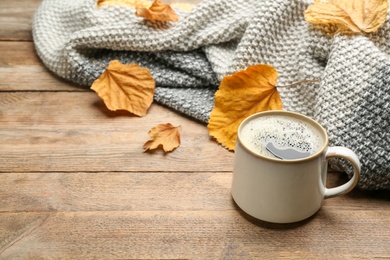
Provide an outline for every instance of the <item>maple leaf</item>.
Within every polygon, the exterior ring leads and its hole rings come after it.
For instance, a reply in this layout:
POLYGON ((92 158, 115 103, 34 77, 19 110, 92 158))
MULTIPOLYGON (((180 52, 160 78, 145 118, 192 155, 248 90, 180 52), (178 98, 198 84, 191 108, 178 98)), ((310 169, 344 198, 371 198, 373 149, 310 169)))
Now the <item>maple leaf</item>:
POLYGON ((342 27, 347 28, 356 33, 364 32, 368 33, 377 31, 378 29, 386 20, 387 13, 389 6, 388 0, 331 0, 327 2, 321 2, 316 0, 314 5, 310 5, 304 13, 306 21, 315 24, 337 24, 342 27))
POLYGON ((149 70, 133 63, 132 64, 124 65, 117 60, 113 60, 99 78, 95 80, 91 87, 91 89, 95 91, 104 102, 106 104, 107 108, 113 111, 120 110, 126 110, 136 115, 141 116, 146 115, 148 108, 152 105, 155 88, 155 82, 149 70))
POLYGON ((146 142, 143 147, 144 151, 156 149, 161 146, 165 152, 169 152, 172 151, 180 145, 180 136, 179 127, 174 127, 172 124, 168 123, 166 124, 160 124, 154 127, 150 130, 148 134, 153 139, 146 142))
POLYGON ((149 20, 164 21, 178 21, 178 17, 176 13, 171 7, 170 5, 159 1, 160 0, 155 0, 152 5, 148 8, 141 7, 136 9, 136 16, 142 17, 149 20))
POLYGON ((245 118, 255 113, 268 110, 282 110, 282 102, 279 94, 275 86, 278 73, 271 65, 260 64, 249 67, 245 70, 237 72, 229 76, 224 77, 220 85, 218 90, 215 94, 215 104, 210 116, 208 127, 210 135, 216 138, 216 140, 229 150, 234 150, 237 132, 239 125, 245 118))

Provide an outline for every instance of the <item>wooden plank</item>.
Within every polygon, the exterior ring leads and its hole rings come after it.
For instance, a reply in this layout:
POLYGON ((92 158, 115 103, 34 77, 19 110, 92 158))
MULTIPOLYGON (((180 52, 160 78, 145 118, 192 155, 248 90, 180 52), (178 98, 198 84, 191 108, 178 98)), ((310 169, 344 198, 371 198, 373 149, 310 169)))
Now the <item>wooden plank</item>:
POLYGON ((80 93, 74 92, 46 93, 34 92, 0 93, 0 172, 63 171, 209 171, 231 171, 233 154, 210 139, 207 128, 203 125, 184 117, 166 108, 154 104, 146 117, 135 117, 126 112, 112 112, 108 110, 100 99, 93 91, 80 93), (157 124, 169 122, 180 127, 182 145, 171 154, 165 154, 161 151, 143 153, 143 144, 149 140, 148 131, 157 124))
MULTIPOLYGON (((97 172, 51 173, 37 172, 27 173, 0 173, 0 198, 1 204, 0 213, 9 212, 61 212, 66 211, 77 212, 100 211, 185 211, 208 210, 235 210, 236 207, 230 195, 231 179, 231 172, 97 172)), ((324 202, 324 210, 334 212, 346 210, 370 210, 374 212, 378 210, 390 211, 390 192, 364 192, 355 189, 351 194, 330 199, 324 202)), ((338 181, 339 176, 335 174, 329 174, 329 181, 333 184, 338 181)))
POLYGON ((36 213, 6 213, 0 215, 0 233, 3 239, 0 249, 0 259, 56 259, 60 258, 81 259, 203 259, 271 259, 282 258, 317 259, 390 258, 390 211, 378 210, 374 212, 363 210, 359 211, 349 210, 334 212, 322 210, 313 218, 302 223, 286 225, 272 225, 252 219, 235 210, 219 211, 152 211, 92 212, 78 213, 70 212, 36 213))
POLYGON ((83 172, 67 173, 0 173, 0 199, 1 203, 0 212, 34 212, 73 211, 77 212, 86 211, 150 211, 157 210, 161 211, 188 210, 221 210, 234 209, 233 203, 230 197, 230 191, 231 173, 211 172, 117 172, 105 172, 87 173, 83 172))
POLYGON ((0 40, 13 41, 31 41, 32 39, 31 29, 33 16, 36 10, 41 2, 41 0, 20 0, 16 1, 12 0, 0 0, 0 40))
POLYGON ((61 79, 45 68, 41 61, 35 52, 34 44, 30 42, 0 42, 0 79, 1 77, 0 86, 0 91, 86 91, 84 88, 77 87, 73 84, 61 79))

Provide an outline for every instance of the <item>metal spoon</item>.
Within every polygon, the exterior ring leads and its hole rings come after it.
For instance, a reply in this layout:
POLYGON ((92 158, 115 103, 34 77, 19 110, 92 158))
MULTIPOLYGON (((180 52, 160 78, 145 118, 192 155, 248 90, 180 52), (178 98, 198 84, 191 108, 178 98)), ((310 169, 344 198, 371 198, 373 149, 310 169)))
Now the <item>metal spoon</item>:
POLYGON ((290 147, 286 148, 279 148, 275 146, 273 142, 268 142, 266 146, 266 149, 276 157, 283 160, 294 160, 303 158, 311 156, 309 152, 304 152, 298 151, 293 148, 290 147))

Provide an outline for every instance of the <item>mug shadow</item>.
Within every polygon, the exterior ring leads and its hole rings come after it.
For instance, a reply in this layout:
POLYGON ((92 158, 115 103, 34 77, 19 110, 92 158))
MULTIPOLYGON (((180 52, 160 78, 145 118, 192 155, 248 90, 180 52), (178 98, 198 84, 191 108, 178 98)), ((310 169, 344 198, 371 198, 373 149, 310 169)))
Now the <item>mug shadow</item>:
POLYGON ((280 230, 284 230, 295 229, 303 226, 311 222, 321 210, 321 209, 314 214, 308 218, 297 222, 289 223, 276 223, 264 221, 256 218, 248 214, 241 209, 237 204, 231 196, 231 200, 234 207, 241 216, 248 221, 257 226, 267 229, 280 230))

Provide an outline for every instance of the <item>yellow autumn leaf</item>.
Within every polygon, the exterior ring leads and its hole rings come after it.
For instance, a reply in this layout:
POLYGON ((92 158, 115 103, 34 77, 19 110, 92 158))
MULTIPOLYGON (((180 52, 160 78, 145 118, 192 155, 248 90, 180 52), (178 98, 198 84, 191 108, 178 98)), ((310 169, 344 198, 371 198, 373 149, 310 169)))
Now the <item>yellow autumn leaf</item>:
POLYGON ((215 104, 210 116, 208 127, 210 135, 216 138, 216 140, 229 150, 234 150, 236 141, 237 131, 240 123, 247 117, 255 113, 268 110, 282 110, 282 102, 279 94, 275 86, 278 73, 273 67, 269 65, 260 64, 251 66, 244 70, 223 78, 214 99, 215 104))
POLYGON ((150 130, 148 134, 153 139, 146 142, 143 147, 144 151, 156 149, 161 146, 165 152, 169 152, 172 151, 180 145, 180 136, 179 127, 174 127, 172 124, 168 123, 166 124, 160 124, 154 127, 150 130))
POLYGON ((152 105, 155 88, 155 82, 151 74, 147 68, 144 68, 134 63, 126 65, 121 63, 117 60, 113 60, 99 78, 95 80, 91 87, 91 89, 95 91, 104 102, 106 104, 107 108, 113 111, 120 110, 126 110, 136 115, 141 116, 146 115, 148 108, 152 105))
POLYGON ((142 17, 148 20, 165 21, 178 21, 179 19, 176 13, 169 4, 164 3, 159 1, 160 0, 155 0, 152 5, 148 8, 141 7, 136 9, 136 16, 142 17))
POLYGON ((327 2, 315 1, 315 5, 310 5, 304 13, 306 21, 315 24, 337 24, 342 27, 350 29, 353 32, 358 33, 363 32, 368 33, 377 31, 380 26, 385 22, 389 6, 388 0, 331 0, 327 2))

